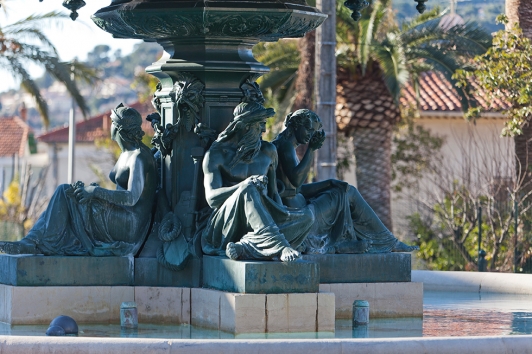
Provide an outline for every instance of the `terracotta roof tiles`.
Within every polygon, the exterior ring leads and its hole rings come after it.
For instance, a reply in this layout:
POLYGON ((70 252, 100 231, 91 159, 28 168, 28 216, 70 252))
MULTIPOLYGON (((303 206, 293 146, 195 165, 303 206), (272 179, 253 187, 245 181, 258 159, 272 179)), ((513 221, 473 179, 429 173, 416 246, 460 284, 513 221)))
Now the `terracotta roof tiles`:
POLYGON ((24 121, 18 117, 11 117, 7 118, 0 118, 0 156, 13 156, 11 155, 23 156, 25 152, 28 136, 30 129, 28 125, 24 121))
MULTIPOLYGON (((76 142, 94 142, 97 138, 108 136, 110 127, 110 112, 107 112, 77 123, 76 124, 76 142)), ((38 140, 47 143, 68 143, 69 127, 60 127, 62 128, 57 128, 38 137, 38 140)), ((137 109, 144 119, 149 114, 155 111, 150 102, 144 103, 137 102, 128 106, 137 109)), ((153 134, 153 131, 149 122, 143 120, 142 129, 146 132, 153 134)))
MULTIPOLYGON (((461 107, 460 98, 453 88, 451 83, 441 74, 437 72, 428 72, 422 74, 420 78, 420 85, 419 89, 420 99, 420 106, 423 111, 452 111, 461 112, 461 107)), ((473 83, 474 93, 474 98, 484 110, 499 111, 506 108, 507 104, 499 100, 495 100, 490 104, 485 100, 484 95, 477 84, 473 83)), ((400 102, 404 105, 416 105, 416 95, 413 87, 409 84, 404 88, 400 102)))

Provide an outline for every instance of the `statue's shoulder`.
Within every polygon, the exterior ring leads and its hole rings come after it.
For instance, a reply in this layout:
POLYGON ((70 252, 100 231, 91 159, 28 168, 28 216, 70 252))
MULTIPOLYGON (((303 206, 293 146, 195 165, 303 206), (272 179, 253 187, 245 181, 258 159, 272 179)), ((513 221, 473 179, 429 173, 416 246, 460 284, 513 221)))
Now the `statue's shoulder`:
POLYGON ((276 154, 277 152, 277 148, 273 143, 265 141, 262 141, 261 146, 261 150, 264 152, 268 154, 276 154))
POLYGON ((222 144, 213 144, 207 151, 205 157, 205 161, 208 161, 209 164, 219 164, 224 162, 225 157, 227 154, 227 147, 222 144))
POLYGON ((282 151, 288 149, 293 146, 292 145, 291 142, 286 139, 283 138, 279 136, 272 141, 272 143, 276 148, 278 150, 282 151))

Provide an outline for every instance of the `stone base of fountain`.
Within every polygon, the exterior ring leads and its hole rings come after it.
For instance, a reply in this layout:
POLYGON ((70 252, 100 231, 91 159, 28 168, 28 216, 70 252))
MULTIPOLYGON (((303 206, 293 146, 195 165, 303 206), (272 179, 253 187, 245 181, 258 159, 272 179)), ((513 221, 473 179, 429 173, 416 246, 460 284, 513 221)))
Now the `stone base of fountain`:
POLYGON ((382 253, 380 254, 310 254, 302 256, 304 260, 319 263, 320 284, 337 283, 369 283, 392 282, 411 282, 411 253, 382 253))
POLYGON ((267 294, 249 294, 231 293, 208 289, 195 288, 96 286, 90 287, 21 287, 0 284, 0 321, 14 325, 47 324, 59 314, 70 316, 80 323, 120 323, 120 303, 134 300, 137 304, 139 323, 178 324, 191 324, 206 328, 216 329, 235 334, 245 333, 312 332, 333 332, 335 317, 335 295, 331 293, 267 294))
POLYGON ((16 255, 0 254, 0 284, 20 286, 109 286, 134 285, 134 257, 80 257, 58 256, 26 255, 16 255))
POLYGON ((423 309, 423 284, 406 281, 411 278, 395 268, 410 262, 410 254, 384 254, 380 255, 329 255, 329 262, 334 262, 336 269, 345 278, 327 278, 319 282, 320 272, 327 274, 326 267, 333 266, 322 259, 317 262, 301 261, 288 264, 277 262, 237 262, 221 257, 204 256, 203 260, 193 258, 182 271, 172 271, 161 266, 155 258, 103 257, 50 257, 23 255, 0 255, 0 321, 12 324, 48 324, 50 320, 61 314, 71 316, 79 323, 119 323, 121 302, 133 301, 137 303, 139 323, 188 324, 217 329, 235 334, 244 333, 257 333, 334 331, 334 319, 350 319, 354 300, 365 300, 370 302, 370 317, 421 317, 423 309), (384 281, 377 272, 371 280, 364 272, 374 271, 371 265, 381 262, 393 263, 395 267, 388 267, 388 277, 384 281), (202 289, 201 286, 220 289, 202 289), (354 281, 346 284, 345 279, 354 281), (364 283, 354 282, 367 279, 364 283))
POLYGON ((201 288, 166 287, 116 286, 23 286, 0 285, 0 322, 16 325, 49 324, 50 320, 62 314, 72 317, 79 323, 120 323, 120 306, 122 302, 133 301, 137 303, 139 323, 178 324, 191 324, 236 333, 271 332, 297 332, 334 331, 334 319, 351 319, 353 300, 364 299, 370 303, 370 317, 422 317, 423 301, 423 290, 422 283, 359 283, 355 284, 320 284, 320 292, 312 293, 272 294, 241 294, 201 288))
POLYGON ((315 293, 319 291, 320 266, 315 262, 300 260, 288 263, 267 261, 236 261, 223 257, 203 256, 203 287, 225 291, 232 292, 251 294, 310 293, 315 293))
POLYGON ((16 325, 28 325, 49 324, 51 320, 59 315, 66 315, 75 319, 79 323, 120 324, 120 306, 122 302, 136 301, 137 305, 139 323, 178 324, 190 324, 190 288, 170 287, 99 286, 53 286, 25 287, 5 285, 0 285, 0 322, 16 325))
POLYGON ((335 294, 322 292, 316 293, 264 294, 249 294, 233 293, 207 289, 191 289, 191 324, 206 328, 216 329, 236 334, 245 333, 276 333, 299 332, 334 332, 335 324, 335 294))
POLYGON ((335 315, 337 319, 352 319, 352 307, 355 300, 365 300, 369 302, 370 306, 370 318, 419 317, 423 317, 423 283, 406 282, 395 283, 391 282, 385 283, 350 283, 320 284, 320 292, 334 293, 335 297, 335 315))
POLYGON ((201 287, 202 260, 195 258, 189 260, 185 269, 177 271, 171 270, 161 265, 156 258, 135 258, 134 272, 134 286, 141 286, 164 287, 201 287))

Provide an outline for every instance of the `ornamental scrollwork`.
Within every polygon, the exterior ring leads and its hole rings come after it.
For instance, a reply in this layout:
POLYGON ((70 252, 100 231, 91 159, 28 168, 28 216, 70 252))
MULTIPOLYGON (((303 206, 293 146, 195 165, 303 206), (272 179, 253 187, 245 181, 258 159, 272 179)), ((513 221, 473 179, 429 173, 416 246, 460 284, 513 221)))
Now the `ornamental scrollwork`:
POLYGON ((186 72, 179 72, 177 80, 168 94, 168 98, 174 103, 177 113, 177 122, 174 124, 169 123, 164 127, 161 123, 161 96, 157 94, 162 88, 160 82, 152 100, 152 104, 158 112, 150 115, 147 118, 151 123, 154 130, 154 136, 151 143, 162 153, 163 157, 170 154, 172 147, 172 142, 177 136, 180 129, 184 129, 189 132, 199 125, 200 121, 200 112, 205 100, 203 96, 204 85, 197 77, 190 73, 186 72))
POLYGON ((301 37, 307 32, 316 28, 325 20, 326 15, 319 13, 284 9, 278 12, 267 11, 240 11, 236 14, 226 9, 202 8, 194 8, 192 9, 173 9, 145 12, 133 10, 121 9, 109 11, 101 11, 92 16, 93 21, 102 29, 118 37, 148 39, 169 39, 173 41, 190 40, 191 38, 214 37, 243 38, 257 38, 261 40, 274 41, 283 37, 301 37))
POLYGON ((260 89, 259 85, 256 81, 262 74, 251 74, 244 82, 240 87, 242 91, 244 96, 241 102, 245 103, 254 102, 258 103, 262 105, 265 103, 265 99, 260 89))
POLYGON ((205 101, 203 93, 205 86, 195 75, 187 72, 178 72, 178 81, 176 81, 170 94, 170 96, 175 103, 178 113, 177 125, 182 126, 187 131, 191 131, 200 121, 200 111, 205 101))

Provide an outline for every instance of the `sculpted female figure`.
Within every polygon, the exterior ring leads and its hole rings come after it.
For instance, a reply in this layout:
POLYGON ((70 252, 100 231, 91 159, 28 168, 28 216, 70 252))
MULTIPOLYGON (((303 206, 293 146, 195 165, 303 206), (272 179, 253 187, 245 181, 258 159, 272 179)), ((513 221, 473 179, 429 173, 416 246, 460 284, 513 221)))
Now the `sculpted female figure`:
POLYGON ((266 119, 274 115, 274 110, 254 102, 238 104, 234 112, 234 119, 213 144, 205 156, 203 163, 205 195, 208 203, 214 210, 202 234, 202 248, 204 253, 210 255, 226 255, 232 259, 247 259, 264 260, 277 259, 288 262, 299 258, 300 254, 296 249, 304 240, 313 222, 313 216, 308 207, 290 210, 283 206, 277 191, 276 182, 277 153, 275 146, 268 142, 262 141, 261 136, 265 131, 266 119))
POLYGON ((122 152, 109 177, 116 185, 116 190, 107 190, 96 185, 84 186, 82 182, 78 182, 74 185, 65 184, 58 187, 53 195, 47 208, 25 238, 17 242, 0 242, 0 251, 11 254, 28 254, 94 256, 121 256, 135 254, 144 241, 150 224, 157 183, 157 176, 154 158, 149 148, 142 144, 141 139, 144 134, 141 128, 142 118, 137 111, 119 104, 112 112, 111 138, 117 142, 122 152))
POLYGON ((277 179, 284 184, 284 189, 280 193, 283 203, 290 207, 305 207, 308 203, 314 211, 316 220, 313 227, 305 241, 306 253, 361 253, 408 252, 418 248, 414 246, 409 246, 398 240, 384 225, 362 197, 356 188, 342 181, 336 180, 329 180, 308 184, 304 184, 309 172, 315 151, 321 147, 325 137, 320 118, 313 112, 307 109, 302 109, 289 114, 286 118, 285 123, 286 129, 277 136, 272 143, 277 147, 279 162, 277 170, 277 179), (309 143, 308 149, 300 162, 295 150, 298 145, 309 143))

